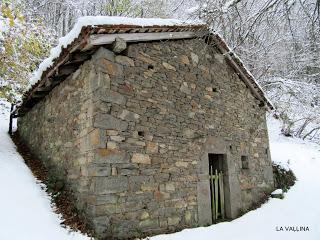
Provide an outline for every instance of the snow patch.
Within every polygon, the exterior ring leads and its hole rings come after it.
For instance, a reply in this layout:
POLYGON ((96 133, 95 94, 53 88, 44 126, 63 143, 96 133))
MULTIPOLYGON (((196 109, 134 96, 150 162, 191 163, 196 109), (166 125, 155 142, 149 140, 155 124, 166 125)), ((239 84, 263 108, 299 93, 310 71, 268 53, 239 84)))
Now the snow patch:
POLYGON ((7 100, 3 98, 0 98, 0 115, 4 115, 2 116, 7 117, 8 113, 9 113, 10 109, 11 106, 9 102, 5 101, 7 100))
POLYGON ((223 13, 224 12, 227 12, 230 7, 236 4, 239 0, 230 0, 226 2, 222 8, 223 13))
POLYGON ((188 9, 186 9, 186 11, 189 15, 190 14, 197 12, 199 9, 199 5, 197 5, 188 9))
POLYGON ((52 209, 50 199, 39 183, 34 177, 32 173, 25 164, 23 158, 18 154, 14 144, 7 133, 9 122, 10 103, 0 98, 0 187, 1 191, 0 204, 0 239, 7 240, 58 240, 87 240, 91 239, 77 232, 72 232, 68 229, 63 228, 60 224, 61 220, 60 216, 54 213, 52 209))
POLYGON ((281 189, 277 189, 270 194, 272 195, 279 195, 283 194, 283 190, 281 189))

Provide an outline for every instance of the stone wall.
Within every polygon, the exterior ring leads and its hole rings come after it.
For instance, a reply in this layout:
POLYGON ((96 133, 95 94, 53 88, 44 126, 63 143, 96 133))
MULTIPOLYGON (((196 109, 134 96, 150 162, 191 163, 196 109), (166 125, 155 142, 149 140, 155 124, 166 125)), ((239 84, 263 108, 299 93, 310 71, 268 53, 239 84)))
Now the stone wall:
MULTIPOLYGON (((88 136, 94 129, 91 123, 95 110, 93 103, 93 92, 94 86, 87 80, 88 76, 96 75, 94 65, 88 61, 70 77, 63 82, 47 95, 44 100, 40 102, 35 106, 24 116, 18 119, 18 130, 20 135, 29 147, 43 162, 48 169, 50 174, 59 180, 63 180, 75 193, 79 210, 86 209, 86 205, 87 199, 90 194, 91 178, 88 174, 88 159, 90 159, 93 153, 90 148, 88 136)), ((97 78, 97 81, 103 81, 102 78, 97 78)))
POLYGON ((98 235, 106 237, 115 237, 122 238, 162 233, 211 223, 208 191, 208 153, 225 153, 228 168, 225 173, 225 183, 229 186, 226 193, 227 203, 227 215, 232 218, 245 211, 265 193, 272 189, 273 181, 265 117, 265 109, 259 107, 259 101, 254 98, 246 86, 226 63, 223 56, 212 46, 208 47, 203 40, 195 39, 131 44, 122 55, 116 55, 107 49, 101 48, 71 77, 58 86, 19 121, 19 132, 32 149, 47 165, 56 170, 75 192, 78 199, 79 208, 83 209, 92 221, 98 235), (248 156, 249 169, 241 169, 241 156, 248 156))

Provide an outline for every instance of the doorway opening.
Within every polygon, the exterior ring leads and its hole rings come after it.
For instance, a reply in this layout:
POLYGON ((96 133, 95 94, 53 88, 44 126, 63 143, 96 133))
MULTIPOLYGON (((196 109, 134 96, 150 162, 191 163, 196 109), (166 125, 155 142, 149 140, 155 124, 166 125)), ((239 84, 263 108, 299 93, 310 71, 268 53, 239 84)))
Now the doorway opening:
POLYGON ((223 174, 224 167, 224 163, 225 155, 221 154, 211 154, 211 152, 208 156, 209 160, 209 172, 210 188, 211 206, 212 218, 212 222, 215 222, 220 221, 225 219, 225 207, 224 184, 224 172, 223 174))

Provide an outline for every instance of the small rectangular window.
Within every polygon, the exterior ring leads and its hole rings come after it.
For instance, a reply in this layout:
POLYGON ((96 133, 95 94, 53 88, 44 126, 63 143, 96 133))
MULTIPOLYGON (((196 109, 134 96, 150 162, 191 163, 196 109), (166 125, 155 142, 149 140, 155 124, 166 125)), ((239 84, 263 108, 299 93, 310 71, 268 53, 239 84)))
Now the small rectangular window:
POLYGON ((242 155, 241 158, 241 168, 244 169, 249 169, 249 167, 248 156, 246 156, 242 155))

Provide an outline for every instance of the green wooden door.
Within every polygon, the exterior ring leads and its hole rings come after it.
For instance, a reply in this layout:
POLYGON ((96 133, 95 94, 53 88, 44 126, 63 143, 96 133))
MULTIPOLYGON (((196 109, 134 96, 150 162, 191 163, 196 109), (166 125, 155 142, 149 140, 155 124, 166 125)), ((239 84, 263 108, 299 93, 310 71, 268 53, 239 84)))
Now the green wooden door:
POLYGON ((211 199, 212 221, 215 222, 225 219, 225 212, 224 195, 223 174, 223 172, 216 169, 213 169, 213 166, 210 166, 209 177, 210 181, 211 199))

